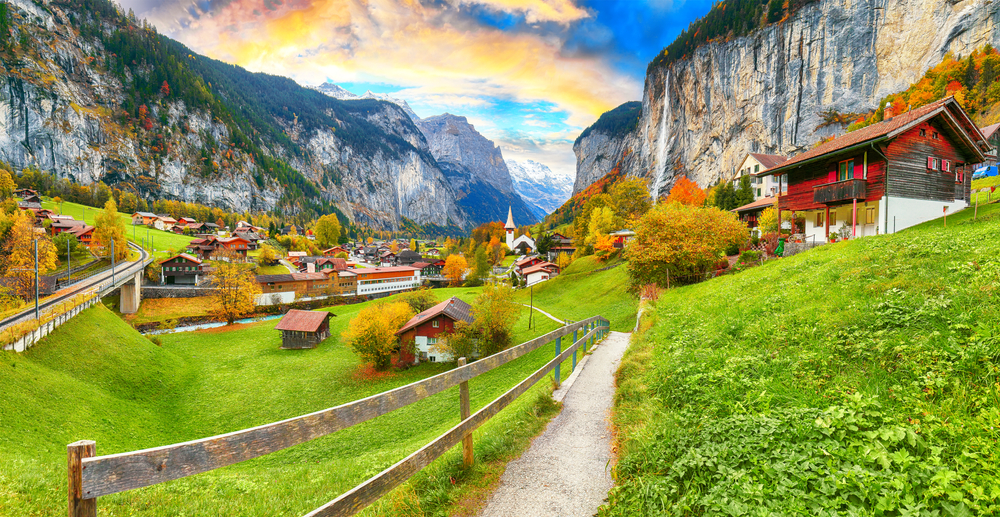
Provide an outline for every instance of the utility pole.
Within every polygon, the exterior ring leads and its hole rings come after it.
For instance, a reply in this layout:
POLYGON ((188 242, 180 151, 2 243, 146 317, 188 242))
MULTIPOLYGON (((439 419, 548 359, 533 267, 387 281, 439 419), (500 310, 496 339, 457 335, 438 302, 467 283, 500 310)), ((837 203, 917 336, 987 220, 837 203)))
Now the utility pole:
POLYGON ((39 318, 39 292, 38 269, 38 252, 37 243, 37 237, 34 241, 34 270, 35 304, 35 319, 38 320, 39 318))
POLYGON ((67 241, 67 285, 70 283, 72 266, 71 263, 71 251, 69 248, 68 239, 67 241))
POLYGON ((532 327, 533 319, 533 285, 529 287, 529 297, 530 301, 529 314, 529 329, 533 328, 532 327))
POLYGON ((114 285, 115 281, 115 249, 114 240, 112 237, 111 242, 111 247, 112 269, 112 285, 114 285))

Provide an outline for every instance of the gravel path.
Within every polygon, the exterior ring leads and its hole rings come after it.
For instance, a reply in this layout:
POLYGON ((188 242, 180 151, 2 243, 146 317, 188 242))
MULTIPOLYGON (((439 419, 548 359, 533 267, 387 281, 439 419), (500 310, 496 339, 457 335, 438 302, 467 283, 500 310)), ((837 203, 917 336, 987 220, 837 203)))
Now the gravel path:
POLYGON ((549 424, 544 432, 520 458, 509 463, 498 488, 481 513, 481 517, 592 516, 604 500, 613 483, 610 474, 612 460, 609 418, 614 392, 614 373, 629 342, 630 333, 611 332, 607 340, 595 349, 583 365, 578 365, 576 377, 560 390, 567 390, 562 411, 549 424))

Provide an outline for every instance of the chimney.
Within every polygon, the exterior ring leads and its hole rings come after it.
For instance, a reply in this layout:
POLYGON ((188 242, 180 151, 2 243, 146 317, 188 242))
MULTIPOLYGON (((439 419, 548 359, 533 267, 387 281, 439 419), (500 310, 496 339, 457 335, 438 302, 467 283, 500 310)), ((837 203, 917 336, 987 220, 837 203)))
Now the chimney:
POLYGON ((894 116, 894 109, 892 103, 887 103, 887 104, 884 109, 884 113, 883 120, 887 121, 888 120, 892 119, 894 116))

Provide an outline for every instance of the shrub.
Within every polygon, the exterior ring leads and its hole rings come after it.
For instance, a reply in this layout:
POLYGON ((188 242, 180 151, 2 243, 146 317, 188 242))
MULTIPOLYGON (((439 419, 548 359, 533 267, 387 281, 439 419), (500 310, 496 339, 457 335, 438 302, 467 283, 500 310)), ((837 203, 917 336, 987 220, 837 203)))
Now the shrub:
POLYGON ((744 264, 751 263, 756 263, 760 261, 761 257, 761 252, 754 250, 745 250, 740 255, 739 262, 744 264))

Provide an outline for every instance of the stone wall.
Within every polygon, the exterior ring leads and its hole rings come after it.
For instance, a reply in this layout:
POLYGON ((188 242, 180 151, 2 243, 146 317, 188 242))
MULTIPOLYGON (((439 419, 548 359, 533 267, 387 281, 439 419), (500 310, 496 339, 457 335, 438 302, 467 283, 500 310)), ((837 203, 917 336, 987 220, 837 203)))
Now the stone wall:
POLYGON ((190 298, 206 296, 210 296, 213 292, 213 288, 191 286, 171 287, 148 285, 142 285, 142 299, 165 298, 190 298))

